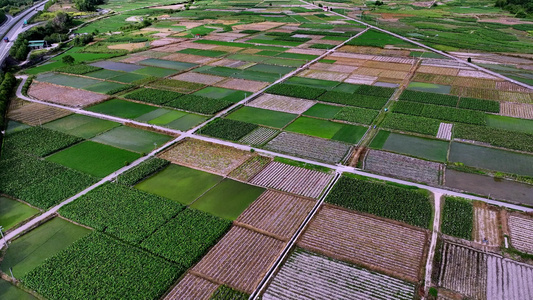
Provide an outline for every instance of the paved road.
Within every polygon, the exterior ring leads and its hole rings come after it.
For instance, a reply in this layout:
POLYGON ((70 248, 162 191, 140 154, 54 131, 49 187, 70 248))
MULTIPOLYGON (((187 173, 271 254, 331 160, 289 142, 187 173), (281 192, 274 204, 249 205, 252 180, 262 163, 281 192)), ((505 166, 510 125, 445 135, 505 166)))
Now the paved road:
POLYGON ((443 194, 439 193, 435 193, 434 196, 435 201, 434 206, 435 209, 434 214, 433 226, 431 238, 430 245, 428 253, 425 271, 424 292, 425 290, 427 296, 428 292, 431 285, 431 280, 433 261, 435 253, 438 234, 440 231, 441 204, 443 194))
MULTIPOLYGON (((422 48, 424 48, 441 55, 460 62, 473 68, 477 70, 485 72, 494 76, 516 84, 529 89, 533 90, 533 86, 515 80, 507 77, 503 75, 489 70, 479 66, 472 63, 469 63, 463 60, 445 52, 441 51, 418 42, 397 34, 373 25, 369 24, 358 19, 349 17, 339 13, 332 11, 328 11, 331 13, 349 20, 352 20, 368 27, 369 28, 386 33, 393 36, 405 41, 409 42, 422 48)), ((320 8, 312 3, 307 2, 303 0, 299 0, 300 2, 320 8)))
POLYGON ((10 42, 6 43, 0 40, 0 66, 3 65, 4 59, 8 57, 9 51, 13 44, 13 41, 17 38, 19 34, 30 28, 30 26, 24 26, 24 20, 29 19, 36 14, 40 10, 42 10, 45 4, 48 0, 39 3, 21 13, 15 17, 13 17, 0 28, 0 37, 8 37, 10 42))

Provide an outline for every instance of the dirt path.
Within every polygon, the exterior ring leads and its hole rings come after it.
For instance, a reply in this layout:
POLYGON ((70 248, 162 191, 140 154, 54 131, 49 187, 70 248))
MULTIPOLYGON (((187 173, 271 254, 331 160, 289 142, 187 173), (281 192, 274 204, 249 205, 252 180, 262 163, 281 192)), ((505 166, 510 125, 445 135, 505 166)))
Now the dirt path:
POLYGON ((430 244, 425 270, 425 283, 424 287, 425 295, 426 297, 428 295, 429 289, 431 286, 431 282, 432 268, 436 247, 437 238, 440 227, 441 205, 441 198, 443 195, 442 193, 438 193, 434 192, 434 214, 433 227, 431 239, 430 244))

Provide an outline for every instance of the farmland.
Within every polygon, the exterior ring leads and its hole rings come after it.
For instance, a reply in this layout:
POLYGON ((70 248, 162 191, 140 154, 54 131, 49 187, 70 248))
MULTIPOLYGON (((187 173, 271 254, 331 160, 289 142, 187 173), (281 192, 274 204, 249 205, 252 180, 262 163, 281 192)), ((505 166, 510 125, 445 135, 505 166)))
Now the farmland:
POLYGON ((0 225, 6 238, 0 242, 0 297, 47 299, 170 299, 175 300, 246 299, 530 299, 532 275, 531 210, 533 151, 532 26, 508 5, 494 7, 494 0, 433 2, 368 2, 345 0, 335 2, 198 0, 189 2, 116 0, 84 9, 80 1, 52 1, 8 47, 14 46, 0 73, 0 185, 0 225), (29 55, 24 40, 43 40, 58 47, 31 50, 29 55), (380 29, 387 29, 407 39, 402 39, 380 29), (13 74, 20 85, 14 89, 13 74))
POLYGON ((412 299, 414 295, 414 289, 413 285, 391 277, 356 267, 347 263, 322 256, 308 251, 297 249, 278 273, 264 295, 263 299, 293 299, 301 295, 313 295, 322 299, 354 299, 380 297, 385 297, 397 299, 412 299), (358 289, 352 289, 355 285, 358 289))

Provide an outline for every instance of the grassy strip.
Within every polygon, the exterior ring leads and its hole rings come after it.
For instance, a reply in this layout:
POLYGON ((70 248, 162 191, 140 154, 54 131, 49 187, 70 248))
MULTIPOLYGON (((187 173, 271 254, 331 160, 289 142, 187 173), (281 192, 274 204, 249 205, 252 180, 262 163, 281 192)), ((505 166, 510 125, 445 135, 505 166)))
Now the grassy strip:
POLYGON ((442 214, 442 233, 467 240, 472 240, 473 221, 474 215, 472 202, 466 199, 455 197, 446 196, 444 199, 444 206, 442 214))

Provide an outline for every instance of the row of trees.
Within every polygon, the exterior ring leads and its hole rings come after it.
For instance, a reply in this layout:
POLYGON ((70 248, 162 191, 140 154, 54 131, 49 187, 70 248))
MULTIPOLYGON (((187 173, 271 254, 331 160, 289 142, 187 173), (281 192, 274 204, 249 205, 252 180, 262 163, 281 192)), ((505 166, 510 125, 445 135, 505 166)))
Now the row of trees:
POLYGON ((104 0, 74 0, 75 8, 81 11, 95 11, 97 7, 97 5, 104 4, 104 0))

